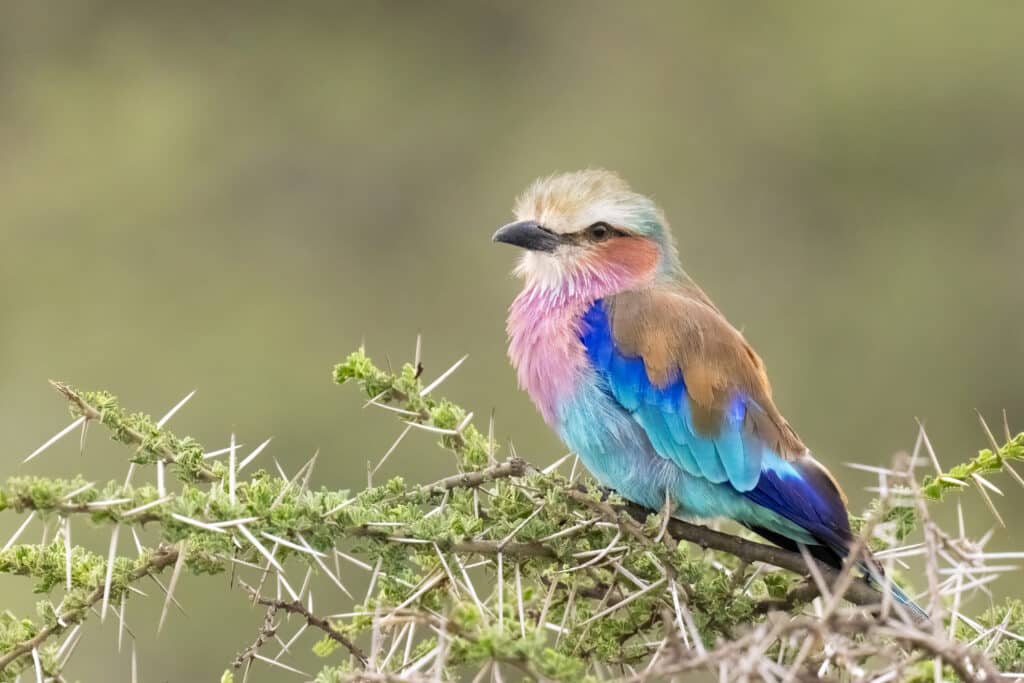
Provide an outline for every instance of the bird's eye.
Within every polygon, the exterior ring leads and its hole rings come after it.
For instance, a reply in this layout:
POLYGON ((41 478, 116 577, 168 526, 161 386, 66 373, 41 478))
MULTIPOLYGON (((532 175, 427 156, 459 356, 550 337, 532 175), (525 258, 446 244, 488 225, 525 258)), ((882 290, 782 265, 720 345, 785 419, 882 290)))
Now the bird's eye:
POLYGON ((588 238, 593 241, 601 241, 611 236, 613 231, 609 225, 603 222, 598 222, 589 226, 586 231, 588 238))

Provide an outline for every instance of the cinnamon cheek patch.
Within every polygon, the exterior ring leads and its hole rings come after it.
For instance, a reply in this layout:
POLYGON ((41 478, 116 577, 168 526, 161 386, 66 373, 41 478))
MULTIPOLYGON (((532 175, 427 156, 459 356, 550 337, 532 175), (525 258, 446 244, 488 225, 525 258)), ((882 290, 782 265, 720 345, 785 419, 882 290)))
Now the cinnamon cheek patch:
POLYGON ((629 275, 639 278, 646 276, 654 270, 658 261, 658 247, 650 241, 639 237, 617 237, 598 245, 596 250, 598 260, 609 265, 624 269, 629 275))

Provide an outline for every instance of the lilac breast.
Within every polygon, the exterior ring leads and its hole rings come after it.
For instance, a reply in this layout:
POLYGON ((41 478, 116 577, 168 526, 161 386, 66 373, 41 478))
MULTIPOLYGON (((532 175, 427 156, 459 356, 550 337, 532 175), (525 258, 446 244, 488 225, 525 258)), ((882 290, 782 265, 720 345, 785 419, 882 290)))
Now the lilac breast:
POLYGON ((509 357, 516 370, 520 387, 528 393, 548 424, 556 428, 559 418, 559 408, 573 393, 587 361, 586 352, 579 338, 581 320, 587 305, 585 301, 574 298, 564 298, 552 292, 528 288, 511 305, 507 326, 509 338, 509 357))

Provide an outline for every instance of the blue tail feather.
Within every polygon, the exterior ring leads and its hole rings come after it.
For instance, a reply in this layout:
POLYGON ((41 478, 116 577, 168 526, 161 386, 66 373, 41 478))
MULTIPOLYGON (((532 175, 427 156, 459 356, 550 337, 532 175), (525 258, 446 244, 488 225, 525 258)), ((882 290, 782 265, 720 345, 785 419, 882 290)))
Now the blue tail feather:
MULTIPOLYGON (((890 593, 895 601, 904 607, 914 621, 921 622, 929 621, 931 616, 894 582, 888 581, 890 593)), ((877 571, 873 571, 865 566, 865 577, 869 585, 880 592, 884 591, 886 582, 884 578, 879 575, 877 571)))

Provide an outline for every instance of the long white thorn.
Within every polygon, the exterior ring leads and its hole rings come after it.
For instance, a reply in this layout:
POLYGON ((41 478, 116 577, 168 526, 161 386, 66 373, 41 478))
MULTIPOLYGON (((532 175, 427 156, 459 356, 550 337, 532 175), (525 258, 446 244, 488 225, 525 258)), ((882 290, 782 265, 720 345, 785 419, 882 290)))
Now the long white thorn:
POLYGON ((101 622, 105 620, 108 607, 112 580, 112 575, 121 525, 119 523, 114 526, 111 536, 110 544, 107 561, 103 594, 101 612, 101 622))
POLYGON ((497 554, 497 583, 496 587, 497 595, 497 606, 499 630, 503 630, 504 594, 503 557, 503 554, 500 550, 497 554))
POLYGON ((567 460, 575 455, 571 452, 565 455, 550 465, 544 468, 542 471, 545 474, 550 474, 563 464, 567 460))
POLYGON ((415 411, 411 411, 378 402, 370 402, 368 405, 401 415, 413 417, 419 417, 421 414, 415 411))
POLYGON ((396 611, 403 609, 414 602, 429 590, 442 579, 446 576, 443 572, 438 572, 422 583, 421 587, 393 610, 396 611))
POLYGON ((236 453, 237 449, 235 435, 233 432, 230 438, 230 446, 228 466, 228 471, 229 479, 228 484, 229 500, 232 505, 237 504, 236 489, 237 480, 236 477, 236 453))
POLYGON ((999 513, 994 503, 982 483, 993 486, 976 474, 971 474, 974 481, 978 484, 977 489, 990 511, 999 523, 1001 527, 1005 528, 1007 526, 999 513))
POLYGON ((383 556, 378 558, 378 559, 373 569, 368 587, 364 604, 368 604, 371 597, 375 589, 377 581, 381 572, 381 569, 383 561, 383 556))
POLYGON ((578 626, 584 626, 594 621, 618 610, 637 599, 641 596, 666 582, 666 578, 662 577, 644 589, 633 592, 627 597, 614 605, 610 606, 577 625, 578 626))
POLYGON ((798 548, 813 580, 821 596, 825 602, 830 602, 832 597, 831 592, 827 583, 822 575, 817 562, 804 544, 798 542, 798 548))
POLYGON ((165 480, 165 462, 160 458, 156 463, 157 467, 157 486, 158 494, 161 498, 166 495, 165 480))
POLYGON ((84 492, 94 487, 96 482, 89 482, 63 495, 61 499, 67 501, 84 492))
POLYGON ((597 519, 585 521, 553 533, 538 540, 538 543, 545 543, 555 539, 570 535, 594 525, 597 519))
POLYGON ((22 533, 32 520, 36 514, 36 510, 32 510, 25 519, 12 536, 0 551, 3 552, 7 550, 15 543, 22 533))
POLYGON ((281 656, 287 653, 290 653, 290 647, 302 634, 308 626, 308 623, 303 623, 293 636, 286 642, 281 643, 282 647, 281 651, 274 657, 275 661, 279 660, 281 656))
POLYGON ((374 468, 372 469, 371 474, 376 474, 377 472, 384 464, 413 427, 412 424, 408 424, 384 455, 374 468))
POLYGON ((525 624, 525 619, 524 600, 521 576, 520 562, 514 564, 515 570, 515 581, 517 597, 517 606, 521 635, 524 639, 526 637, 525 624))
POLYGON ((458 586, 458 583, 451 571, 450 567, 436 542, 433 545, 434 549, 447 576, 451 587, 457 600, 461 598, 461 593, 458 586))
POLYGON ((119 612, 118 616, 119 620, 118 629, 118 651, 119 653, 122 649, 123 636, 125 628, 126 601, 128 592, 124 591, 121 595, 119 612))
MULTIPOLYGON (((203 454, 203 459, 211 459, 225 454, 231 451, 231 447, 230 446, 213 451, 207 452, 203 454)), ((236 444, 236 448, 244 447, 244 444, 236 444)))
POLYGON ((85 448, 85 443, 90 422, 87 420, 82 423, 82 427, 80 433, 79 448, 80 452, 80 456, 84 456, 85 448))
POLYGON ((377 668, 380 670, 385 670, 389 662, 400 646, 408 631, 413 625, 410 621, 402 627, 397 634, 392 637, 392 644, 390 649, 384 658, 379 664, 377 668))
POLYGON ((276 581, 278 585, 278 599, 280 599, 280 588, 283 587, 293 601, 300 601, 300 592, 296 592, 286 579, 283 572, 279 571, 275 573, 276 581))
POLYGON ((271 665, 299 675, 311 679, 312 675, 301 670, 286 665, 278 661, 259 654, 255 652, 251 654, 253 658, 262 661, 271 665))
POLYGON ((182 399, 161 418, 156 422, 156 427, 161 428, 195 395, 196 391, 195 389, 182 399))
POLYGON ((889 477, 896 478, 902 478, 907 476, 906 473, 896 471, 892 469, 874 466, 851 462, 846 462, 842 464, 851 469, 882 475, 883 474, 889 477))
POLYGON ((38 448, 23 460, 23 464, 28 462, 43 452, 60 439, 76 428, 86 420, 86 416, 81 416, 51 438, 38 448))
POLYGON ((674 614, 677 627, 686 647, 689 648, 690 646, 688 633, 682 617, 682 609, 677 587, 674 578, 670 583, 670 589, 674 610, 674 614))
POLYGON ((313 455, 303 468, 304 472, 299 490, 301 492, 307 490, 312 473, 318 459, 320 451, 318 448, 313 455))
POLYGON ((217 533, 226 533, 225 529, 219 527, 209 523, 204 522, 176 513, 171 513, 173 518, 183 523, 210 531, 217 533))
POLYGON ((178 544, 178 555, 166 592, 166 597, 163 606, 158 624, 157 633, 160 633, 166 619, 173 596, 173 594, 185 563, 186 549, 186 543, 183 541, 178 544))
POLYGON ((136 515, 144 511, 158 506, 170 500, 173 496, 168 495, 130 509, 120 514, 122 518, 124 518, 136 515))
POLYGON ((41 662, 38 650, 38 648, 33 647, 31 654, 33 660, 37 681, 37 683, 43 683, 44 680, 41 662))
POLYGON ((244 525, 240 524, 235 526, 257 550, 261 554, 266 558, 271 565, 281 573, 284 574, 284 570, 282 566, 258 539, 244 525))
POLYGON ((261 535, 270 540, 281 545, 302 553, 307 553, 315 556, 326 557, 325 554, 308 547, 295 543, 276 535, 266 532, 261 532, 261 535))
POLYGON ((372 572, 374 567, 350 555, 339 550, 335 549, 335 556, 343 558, 355 565, 366 571, 372 572))
POLYGON ((323 514, 321 518, 326 518, 350 505, 358 500, 358 497, 353 497, 341 503, 323 514))
MULTIPOLYGON (((937 474, 942 474, 942 469, 936 454, 928 437, 923 423, 918 419, 919 429, 919 433, 918 438, 920 443, 923 443, 937 474)), ((917 447, 915 447, 915 452, 917 451, 917 447)))
POLYGON ((405 424, 418 429, 429 432, 443 435, 454 436, 459 434, 456 430, 437 427, 432 425, 423 424, 416 422, 406 421, 405 424))
POLYGON ((465 355, 457 361, 436 379, 426 387, 421 390, 420 396, 425 396, 440 385, 445 380, 468 358, 468 354, 465 355))
POLYGON ((81 628, 81 623, 75 625, 67 637, 57 650, 54 658, 59 662, 69 647, 74 641, 81 628))
POLYGON ((101 509, 131 502, 131 498, 113 498, 115 499, 110 499, 98 501, 94 501, 87 504, 87 507, 91 510, 101 509))
POLYGON ((273 437, 270 437, 259 445, 247 456, 238 464, 237 471, 239 472, 243 469, 259 455, 270 443, 273 437))
POLYGON ((324 554, 315 550, 312 547, 301 534, 297 533, 297 536, 305 547, 305 551, 311 554, 314 560, 321 569, 336 586, 351 599, 355 598, 341 581, 340 578, 332 572, 322 558, 324 554))
POLYGON ((261 517, 255 516, 251 516, 249 517, 239 518, 228 520, 215 522, 211 522, 210 526, 222 529, 236 526, 240 524, 247 524, 261 520, 261 517))

